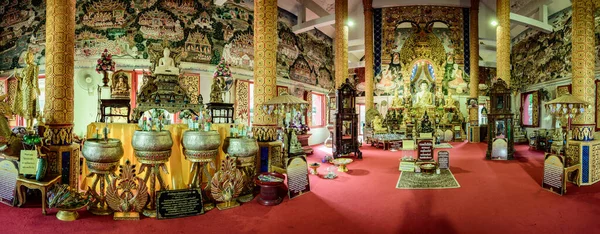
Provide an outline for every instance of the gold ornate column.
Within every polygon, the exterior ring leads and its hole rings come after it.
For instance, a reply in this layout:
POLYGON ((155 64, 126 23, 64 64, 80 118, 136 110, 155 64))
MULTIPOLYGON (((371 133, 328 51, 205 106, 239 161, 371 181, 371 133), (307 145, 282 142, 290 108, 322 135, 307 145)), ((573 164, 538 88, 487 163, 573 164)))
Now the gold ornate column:
POLYGON ((348 76, 348 28, 347 24, 348 8, 348 0, 335 0, 335 57, 334 61, 335 71, 335 80, 336 88, 340 87, 345 81, 348 76))
POLYGON ((511 49, 510 24, 510 0, 497 0, 496 2, 497 10, 496 8, 498 25, 496 29, 497 37, 497 76, 505 81, 508 86, 510 86, 510 53, 511 49))
POLYGON ((595 89, 594 76, 595 62, 594 49, 595 43, 594 28, 595 24, 594 19, 594 5, 592 0, 572 0, 572 7, 573 11, 572 18, 573 27, 572 32, 572 91, 574 96, 591 103, 590 108, 585 110, 584 113, 578 116, 572 120, 573 140, 584 141, 592 140, 595 129, 595 109, 593 104, 595 103, 595 89))
MULTIPOLYGON (((471 0, 470 15, 469 29, 470 69, 470 99, 474 99, 478 100, 479 92, 478 86, 479 82, 479 47, 478 26, 479 0, 471 0)), ((479 142, 479 136, 480 132, 479 127, 479 108, 478 106, 474 108, 469 108, 469 120, 470 124, 469 135, 469 142, 479 142)))
POLYGON ((276 58, 278 41, 277 30, 277 19, 278 13, 277 0, 255 0, 254 3, 254 94, 254 115, 252 120, 253 126, 252 128, 254 136, 261 142, 269 142, 276 141, 276 119, 264 110, 262 104, 271 99, 277 95, 276 84, 276 58))
POLYGON ((50 144, 48 155, 49 165, 57 165, 49 167, 49 173, 62 174, 62 183, 70 184, 73 189, 77 187, 79 168, 79 146, 72 143, 72 134, 74 115, 74 93, 73 78, 74 74, 75 20, 76 0, 46 0, 46 43, 45 56, 46 62, 45 66, 46 78, 44 118, 47 129, 45 135, 50 144), (67 164, 64 160, 70 160, 67 164))
POLYGON ((363 0, 364 16, 365 38, 365 97, 365 105, 366 111, 374 107, 373 105, 374 75, 374 48, 373 39, 374 35, 373 30, 373 17, 372 0, 363 0))

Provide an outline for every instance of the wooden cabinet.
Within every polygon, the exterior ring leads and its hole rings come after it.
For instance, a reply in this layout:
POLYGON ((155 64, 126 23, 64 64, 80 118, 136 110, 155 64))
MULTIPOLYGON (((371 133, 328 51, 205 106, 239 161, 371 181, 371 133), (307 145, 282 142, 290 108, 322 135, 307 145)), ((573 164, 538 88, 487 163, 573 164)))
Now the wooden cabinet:
POLYGON ((505 82, 499 78, 497 82, 492 85, 490 93, 491 106, 488 115, 489 122, 488 131, 488 147, 486 155, 486 159, 503 160, 509 160, 513 159, 514 149, 513 115, 511 111, 511 91, 505 82))
POLYGON ((362 159, 362 153, 359 149, 358 134, 359 126, 358 117, 355 106, 356 106, 355 101, 357 94, 356 88, 351 84, 349 78, 345 81, 336 92, 337 110, 335 117, 334 142, 333 153, 334 158, 338 158, 353 153, 358 159, 362 159))

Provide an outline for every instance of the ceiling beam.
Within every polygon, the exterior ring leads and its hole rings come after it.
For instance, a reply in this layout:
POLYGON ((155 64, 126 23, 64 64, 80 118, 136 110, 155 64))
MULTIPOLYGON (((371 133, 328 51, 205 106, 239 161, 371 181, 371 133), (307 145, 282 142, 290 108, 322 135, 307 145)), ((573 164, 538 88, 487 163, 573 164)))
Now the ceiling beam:
POLYGON ((526 27, 531 28, 547 33, 549 33, 553 31, 553 26, 547 23, 547 17, 545 20, 546 22, 541 21, 524 16, 513 13, 510 13, 510 17, 511 23, 516 23, 514 24, 522 25, 526 27))
POLYGON ((329 15, 330 13, 328 12, 319 5, 313 1, 311 0, 298 0, 298 2, 308 9, 315 13, 317 15, 321 17, 329 15))
POLYGON ((309 31, 315 28, 317 28, 327 26, 334 24, 335 24, 335 16, 336 15, 333 14, 307 21, 306 22, 295 25, 292 27, 292 31, 297 34, 309 31))
POLYGON ((362 45, 358 45, 348 46, 348 52, 361 52, 365 50, 365 46, 363 43, 362 45))

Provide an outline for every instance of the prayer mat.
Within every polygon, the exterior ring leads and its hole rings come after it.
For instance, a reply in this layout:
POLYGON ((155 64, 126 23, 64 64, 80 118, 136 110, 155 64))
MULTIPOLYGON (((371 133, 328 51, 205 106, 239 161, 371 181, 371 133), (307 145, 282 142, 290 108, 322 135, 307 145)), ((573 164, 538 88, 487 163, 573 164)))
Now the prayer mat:
POLYGON ((438 189, 457 188, 461 187, 449 169, 441 169, 441 173, 439 175, 434 173, 432 174, 424 173, 406 172, 402 172, 397 183, 396 188, 399 189, 438 189))
POLYGON ((449 149, 454 147, 451 144, 447 143, 442 143, 434 145, 434 148, 439 149, 449 149))

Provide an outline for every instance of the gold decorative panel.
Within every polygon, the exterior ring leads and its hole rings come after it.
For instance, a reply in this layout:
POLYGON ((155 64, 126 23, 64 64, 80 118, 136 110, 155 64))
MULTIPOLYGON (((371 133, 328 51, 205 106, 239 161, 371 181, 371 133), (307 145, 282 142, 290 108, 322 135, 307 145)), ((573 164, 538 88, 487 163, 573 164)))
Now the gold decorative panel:
POLYGON ((200 91, 200 74, 190 73, 186 73, 179 80, 181 87, 183 87, 186 94, 190 99, 191 100, 189 100, 191 104, 198 104, 198 99, 200 91))
POLYGON ((248 116, 249 118, 249 84, 251 84, 247 81, 238 80, 236 81, 235 100, 235 119, 240 119, 242 123, 249 123, 248 116))

